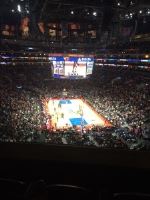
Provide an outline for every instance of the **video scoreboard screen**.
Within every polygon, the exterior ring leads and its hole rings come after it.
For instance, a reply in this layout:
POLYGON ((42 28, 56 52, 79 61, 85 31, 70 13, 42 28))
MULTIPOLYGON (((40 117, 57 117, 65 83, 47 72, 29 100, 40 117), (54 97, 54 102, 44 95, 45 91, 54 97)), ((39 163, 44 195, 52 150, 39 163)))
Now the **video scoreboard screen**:
POLYGON ((90 57, 72 56, 50 56, 49 59, 52 63, 52 67, 53 75, 54 78, 70 78, 74 79, 83 78, 87 78, 88 76, 92 74, 94 62, 94 57, 90 57))

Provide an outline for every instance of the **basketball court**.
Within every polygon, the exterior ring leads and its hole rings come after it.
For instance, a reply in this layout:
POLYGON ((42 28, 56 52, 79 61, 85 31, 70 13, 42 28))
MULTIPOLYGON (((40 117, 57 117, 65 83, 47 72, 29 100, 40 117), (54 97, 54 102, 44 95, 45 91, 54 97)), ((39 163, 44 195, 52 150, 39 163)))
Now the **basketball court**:
POLYGON ((111 124, 105 118, 98 114, 90 104, 83 99, 49 99, 47 103, 46 101, 45 107, 45 111, 48 116, 50 116, 51 119, 49 123, 50 127, 55 127, 56 129, 60 129, 74 127, 86 127, 88 128, 94 126, 92 125, 97 125, 103 127, 111 126, 111 124))

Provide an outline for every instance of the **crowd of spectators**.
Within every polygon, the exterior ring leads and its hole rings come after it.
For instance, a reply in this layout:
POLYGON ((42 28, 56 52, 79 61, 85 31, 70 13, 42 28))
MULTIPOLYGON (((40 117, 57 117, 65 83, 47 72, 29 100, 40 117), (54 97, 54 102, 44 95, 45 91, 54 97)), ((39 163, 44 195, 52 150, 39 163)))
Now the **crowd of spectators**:
MULTIPOLYGON (((150 103, 150 95, 149 93, 150 89, 149 80, 140 82, 137 76, 131 78, 130 72, 126 74, 125 79, 112 84, 112 79, 119 74, 115 71, 108 73, 102 73, 94 79, 88 80, 54 80, 48 79, 46 80, 39 76, 34 68, 30 71, 30 75, 25 71, 21 71, 22 77, 18 84, 18 72, 13 71, 13 77, 12 75, 12 71, 1 68, 0 95, 0 142, 38 142, 52 144, 84 145, 102 148, 113 148, 132 149, 149 148, 150 128, 149 118, 150 110, 149 101, 150 103), (62 92, 65 87, 69 97, 81 97, 85 99, 94 107, 94 109, 112 123, 113 127, 109 128, 105 127, 94 127, 90 130, 80 133, 73 128, 69 130, 56 130, 56 132, 49 132, 46 128, 45 124, 47 119, 43 111, 43 107, 42 103, 43 99, 54 97, 62 97, 62 92)), ((123 70, 122 72, 122 76, 124 76, 123 70)))

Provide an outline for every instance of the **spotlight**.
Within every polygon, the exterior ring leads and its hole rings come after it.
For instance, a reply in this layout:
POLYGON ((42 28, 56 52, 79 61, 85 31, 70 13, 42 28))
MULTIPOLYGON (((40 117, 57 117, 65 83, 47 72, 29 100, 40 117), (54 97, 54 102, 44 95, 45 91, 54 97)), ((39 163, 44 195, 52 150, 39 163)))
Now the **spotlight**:
POLYGON ((18 12, 21 12, 21 6, 19 5, 17 5, 17 8, 18 12))
POLYGON ((133 13, 130 13, 130 18, 132 18, 133 17, 133 13))
POLYGON ((150 13, 150 9, 148 9, 147 13, 149 16, 150 13))
POLYGON ((93 13, 93 16, 97 16, 97 12, 95 10, 93 13))
POLYGON ((74 13, 73 9, 71 12, 72 16, 74 13))

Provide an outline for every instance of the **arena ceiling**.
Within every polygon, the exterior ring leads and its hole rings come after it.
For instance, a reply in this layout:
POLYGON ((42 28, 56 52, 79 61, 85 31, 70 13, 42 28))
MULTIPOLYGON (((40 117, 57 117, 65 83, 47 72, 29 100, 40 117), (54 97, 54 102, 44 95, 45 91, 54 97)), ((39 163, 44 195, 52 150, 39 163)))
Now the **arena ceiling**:
POLYGON ((16 8, 18 4, 25 5, 29 5, 30 9, 36 11, 40 11, 44 8, 43 7, 47 9, 49 13, 50 12, 53 12, 57 10, 57 11, 65 8, 67 9, 84 8, 95 8, 102 9, 105 7, 111 7, 115 9, 116 7, 118 10, 118 3, 120 4, 119 6, 120 10, 122 8, 126 9, 130 7, 133 7, 141 5, 142 6, 148 6, 150 5, 150 1, 148 0, 1 0, 1 5, 0 10, 7 11, 11 8, 15 9, 16 8), (56 10, 53 9, 55 8, 56 10))
POLYGON ((12 19, 18 16, 30 15, 31 17, 33 16, 38 20, 65 20, 69 19, 74 20, 93 20, 101 22, 102 21, 106 19, 112 18, 113 15, 119 11, 120 12, 124 12, 130 9, 134 10, 140 7, 146 7, 146 8, 150 7, 150 1, 148 0, 1 0, 0 12, 0 16, 11 16, 12 19), (18 9, 20 9, 19 13, 18 14, 18 9), (20 6, 20 8, 17 7, 20 6))

